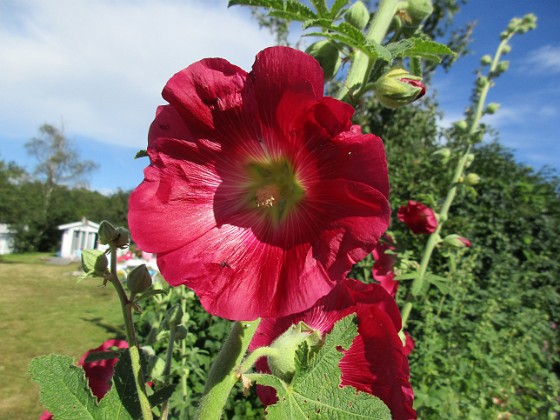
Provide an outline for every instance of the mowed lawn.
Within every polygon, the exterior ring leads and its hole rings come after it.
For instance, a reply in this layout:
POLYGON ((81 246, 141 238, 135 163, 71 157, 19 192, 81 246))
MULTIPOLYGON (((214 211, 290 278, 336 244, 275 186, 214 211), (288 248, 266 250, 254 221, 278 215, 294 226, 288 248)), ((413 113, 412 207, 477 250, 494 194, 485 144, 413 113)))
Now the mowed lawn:
POLYGON ((67 265, 53 265, 48 263, 50 256, 45 254, 0 256, 0 419, 37 419, 43 409, 39 401, 38 387, 27 374, 28 365, 33 357, 53 353, 69 355, 77 360, 87 350, 99 346, 105 339, 116 337, 122 322, 120 308, 115 290, 109 285, 103 288, 99 279, 87 279, 77 284, 77 275, 80 270, 78 262, 67 265))

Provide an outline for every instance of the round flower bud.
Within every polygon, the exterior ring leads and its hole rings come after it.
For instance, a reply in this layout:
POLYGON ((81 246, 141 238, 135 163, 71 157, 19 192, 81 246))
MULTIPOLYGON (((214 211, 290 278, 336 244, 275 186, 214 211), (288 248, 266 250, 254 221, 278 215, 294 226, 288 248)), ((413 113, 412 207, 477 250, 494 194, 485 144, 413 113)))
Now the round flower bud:
POLYGON ((145 264, 142 264, 132 270, 132 272, 128 275, 127 279, 127 283, 128 287, 131 292, 136 294, 141 293, 147 290, 151 287, 152 283, 152 278, 145 264))
POLYGON ((306 52, 315 58, 319 63, 323 71, 325 80, 331 79, 337 72, 341 64, 341 59, 339 50, 330 40, 323 40, 312 44, 312 45, 307 48, 306 52))
POLYGON ((370 18, 369 12, 367 8, 362 1, 358 0, 349 8, 347 10, 344 15, 346 22, 357 28, 361 30, 365 28, 370 18))
POLYGON ((108 260, 106 256, 103 251, 97 250, 83 250, 81 254, 81 258, 82 268, 87 277, 103 277, 108 267, 108 260))
POLYGON ((466 121, 465 120, 461 120, 457 122, 454 125, 456 129, 463 131, 467 130, 468 126, 466 121))
POLYGON ((464 178, 464 182, 466 185, 473 186, 479 184, 480 180, 480 176, 478 174, 474 173, 470 173, 464 178))
POLYGON ((468 168, 472 163, 474 161, 475 155, 471 153, 469 153, 466 157, 465 164, 465 168, 468 168))
POLYGON ((167 310, 165 317, 166 318, 166 322, 168 327, 180 325, 182 322, 183 315, 183 311, 180 305, 174 305, 174 306, 167 310))
POLYGON ((511 46, 507 44, 502 48, 502 54, 505 55, 509 54, 511 51, 511 46))
POLYGON ((130 235, 128 230, 120 227, 116 229, 116 236, 113 242, 114 245, 119 248, 123 248, 129 245, 130 235))
POLYGON ((109 244, 116 238, 117 234, 117 230, 109 221, 104 220, 99 224, 98 234, 99 242, 105 245, 109 244))
POLYGON ((507 71, 509 67, 509 61, 505 60, 500 62, 497 67, 498 72, 502 73, 503 72, 507 71))
POLYGON ((498 110, 500 106, 498 103, 489 103, 486 108, 485 113, 490 115, 495 114, 498 110))
POLYGON ((443 241, 444 245, 455 248, 460 248, 471 247, 471 242, 467 239, 456 234, 453 234, 446 236, 443 241))
POLYGON ((441 159, 443 162, 447 162, 449 159, 451 155, 451 151, 449 148, 445 147, 446 148, 442 148, 432 153, 432 155, 441 157, 441 159))
POLYGON ((388 108, 394 109, 411 103, 423 96, 426 92, 426 88, 423 84, 421 78, 412 75, 402 68, 393 68, 378 79, 375 85, 375 89, 376 95, 382 105, 388 108))
POLYGON ((184 340, 187 336, 188 331, 187 328, 182 325, 180 325, 176 327, 175 332, 175 341, 177 341, 184 340))
POLYGON ((409 0, 406 10, 411 22, 413 26, 418 26, 427 18, 433 13, 433 7, 432 0, 409 0))
POLYGON ((482 56, 480 62, 483 66, 490 65, 492 62, 492 58, 489 54, 482 56))

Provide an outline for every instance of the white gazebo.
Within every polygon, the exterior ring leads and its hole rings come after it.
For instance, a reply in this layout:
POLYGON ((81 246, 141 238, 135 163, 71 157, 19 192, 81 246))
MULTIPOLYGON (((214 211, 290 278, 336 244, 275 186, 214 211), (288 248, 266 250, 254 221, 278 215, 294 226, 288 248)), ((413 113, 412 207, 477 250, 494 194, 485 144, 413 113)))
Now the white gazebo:
POLYGON ((13 232, 7 224, 0 224, 0 255, 13 253, 13 232))
POLYGON ((69 258, 73 260, 81 258, 81 252, 85 249, 99 249, 98 238, 98 234, 99 224, 85 219, 80 220, 82 221, 60 225, 59 224, 58 229, 63 231, 60 252, 60 256, 63 258, 69 258))

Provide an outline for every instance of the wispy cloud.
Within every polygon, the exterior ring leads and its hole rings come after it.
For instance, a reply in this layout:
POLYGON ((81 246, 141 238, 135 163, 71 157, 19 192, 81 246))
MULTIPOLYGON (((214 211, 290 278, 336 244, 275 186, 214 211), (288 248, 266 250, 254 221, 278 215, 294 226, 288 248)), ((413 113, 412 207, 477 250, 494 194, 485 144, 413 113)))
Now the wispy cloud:
POLYGON ((560 73, 560 46, 550 45, 545 45, 533 51, 529 54, 526 64, 531 67, 532 71, 540 73, 549 72, 560 73))
POLYGON ((62 118, 69 133, 115 143, 140 147, 145 145, 146 132, 157 105, 163 102, 160 93, 166 81, 176 72, 201 58, 220 56, 246 69, 250 67, 257 52, 274 42, 271 35, 250 19, 247 11, 241 8, 227 9, 227 1, 179 0, 59 0, 55 1, 21 0, 14 6, 4 6, 0 20, 0 69, 0 126, 4 137, 32 137, 43 122, 58 123, 62 118))

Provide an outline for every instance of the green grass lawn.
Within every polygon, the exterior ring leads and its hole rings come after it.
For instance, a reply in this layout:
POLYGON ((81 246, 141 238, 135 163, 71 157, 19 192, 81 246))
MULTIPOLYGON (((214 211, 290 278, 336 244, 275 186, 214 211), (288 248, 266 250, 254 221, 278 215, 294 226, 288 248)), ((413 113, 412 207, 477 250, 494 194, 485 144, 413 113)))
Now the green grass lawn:
POLYGON ((77 284, 77 275, 80 270, 79 264, 59 265, 48 264, 49 254, 27 254, 21 255, 0 256, 0 379, 0 419, 36 419, 43 410, 38 398, 38 387, 27 374, 28 365, 33 357, 53 353, 69 355, 77 359, 87 350, 98 346, 106 339, 116 337, 114 326, 120 326, 122 322, 118 297, 112 287, 97 287, 102 283, 97 279, 87 279, 77 284))

